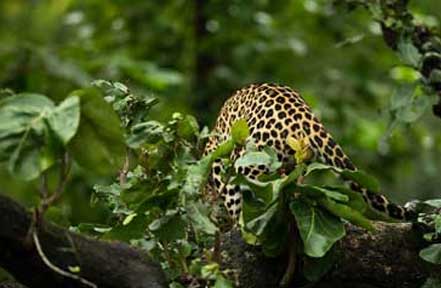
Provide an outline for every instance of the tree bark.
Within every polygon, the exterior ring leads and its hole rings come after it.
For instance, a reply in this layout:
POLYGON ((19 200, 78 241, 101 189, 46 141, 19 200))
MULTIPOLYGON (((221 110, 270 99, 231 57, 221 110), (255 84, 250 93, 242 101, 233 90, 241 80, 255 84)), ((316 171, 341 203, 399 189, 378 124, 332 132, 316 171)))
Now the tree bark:
MULTIPOLYGON (((358 227, 347 225, 347 234, 335 247, 335 261, 330 270, 314 287, 420 287, 428 277, 439 277, 441 273, 441 266, 432 265, 419 258, 418 253, 424 245, 419 231, 410 224, 400 223, 376 223, 376 233, 370 233, 358 227)), ((158 265, 154 264, 144 253, 123 243, 100 241, 79 235, 45 222, 38 229, 39 240, 46 256, 54 264, 64 270, 76 266, 80 267, 80 276, 100 287, 167 287, 165 278, 158 265)), ((6 197, 0 195, 0 265, 12 274, 17 281, 29 287, 88 287, 76 280, 64 277, 50 269, 42 260, 33 243, 25 240, 32 220, 30 214, 20 205, 6 197)), ((221 266, 236 270, 241 288, 277 288, 286 268, 286 255, 275 258, 267 258, 258 246, 251 246, 244 243, 238 231, 232 231, 221 236, 221 250, 226 257, 221 266)), ((299 257, 297 273, 294 278, 295 284, 306 284, 305 279, 299 271, 308 263, 299 257)))
MULTIPOLYGON (((146 254, 124 243, 100 241, 76 234, 47 222, 43 221, 36 230, 41 247, 49 261, 63 270, 69 271, 69 267, 79 267, 78 276, 94 284, 98 287, 148 287, 153 288, 168 287, 165 278, 159 266, 149 259, 146 254)), ((91 287, 76 280, 61 275, 48 267, 43 261, 36 248, 35 244, 27 234, 32 221, 31 214, 15 201, 0 195, 0 266, 9 272, 19 282, 29 287, 91 287)))
MULTIPOLYGON (((336 287, 421 287, 428 277, 441 277, 441 266, 431 265, 420 258, 418 254, 420 250, 424 245, 420 233, 409 224, 405 223, 376 223, 376 233, 370 233, 360 228, 348 224, 346 228, 347 234, 335 247, 335 261, 330 270, 323 279, 312 286, 321 288, 336 287)), ((237 271, 239 276, 240 288, 262 288, 277 287, 284 273, 287 260, 286 254, 276 258, 266 258, 259 247, 247 245, 243 241, 238 231, 225 234, 222 239, 221 249, 227 253, 226 261, 223 265, 237 271)), ((304 286, 306 282, 301 272, 294 276, 295 287, 304 286)), ((298 259, 300 270, 308 263, 302 259, 298 259)))

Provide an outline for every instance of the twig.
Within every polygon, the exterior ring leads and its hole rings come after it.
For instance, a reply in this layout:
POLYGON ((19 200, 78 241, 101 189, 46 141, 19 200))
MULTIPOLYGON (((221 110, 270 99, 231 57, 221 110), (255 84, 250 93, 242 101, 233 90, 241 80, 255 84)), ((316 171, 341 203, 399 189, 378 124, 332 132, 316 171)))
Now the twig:
POLYGON ((65 189, 70 171, 71 165, 70 166, 70 161, 68 153, 66 152, 63 156, 61 160, 59 177, 57 186, 54 192, 49 196, 42 199, 42 204, 39 210, 40 216, 42 216, 47 209, 56 202, 58 201, 62 193, 65 189))
POLYGON ((40 191, 39 189, 41 199, 45 199, 47 198, 49 193, 48 191, 47 174, 45 171, 41 176, 41 178, 40 191))
POLYGON ((78 281, 81 283, 90 287, 96 288, 99 287, 95 284, 79 276, 66 271, 58 267, 52 263, 51 262, 45 255, 38 238, 37 231, 35 228, 32 234, 35 246, 38 253, 40 257, 47 267, 51 269, 53 271, 65 277, 73 279, 78 281))
POLYGON ((129 152, 128 148, 127 151, 123 166, 119 173, 119 179, 120 185, 122 185, 126 183, 128 170, 130 165, 129 152))
POLYGON ((298 260, 297 257, 297 251, 298 247, 297 246, 299 243, 298 238, 298 234, 296 224, 294 219, 290 217, 290 235, 293 235, 292 241, 293 242, 288 244, 288 264, 286 268, 285 272, 280 283, 280 287, 289 287, 293 280, 295 275, 297 265, 296 265, 298 260))

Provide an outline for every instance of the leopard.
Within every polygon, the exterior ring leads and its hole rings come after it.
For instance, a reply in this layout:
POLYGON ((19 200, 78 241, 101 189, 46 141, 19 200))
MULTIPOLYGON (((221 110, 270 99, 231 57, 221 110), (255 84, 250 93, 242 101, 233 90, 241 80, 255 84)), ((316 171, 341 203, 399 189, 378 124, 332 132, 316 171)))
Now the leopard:
MULTIPOLYGON (((224 102, 204 150, 204 155, 211 153, 221 144, 229 139, 233 124, 237 121, 243 119, 248 123, 249 133, 258 151, 269 145, 277 153, 278 160, 283 162, 287 174, 296 167, 294 156, 296 152, 287 142, 287 138, 306 139, 310 146, 314 159, 336 168, 357 171, 358 169, 312 111, 310 107, 299 93, 287 86, 269 83, 262 83, 258 84, 252 84, 237 90, 224 102)), ((214 193, 218 196, 226 209, 228 215, 236 224, 240 217, 242 206, 242 188, 238 185, 222 182, 223 161, 216 159, 212 165, 207 186, 214 193)), ((415 213, 412 209, 392 203, 388 198, 377 191, 372 191, 362 186, 354 181, 348 180, 351 189, 361 194, 365 202, 375 211, 389 219, 400 221, 414 221, 415 213)), ((235 172, 253 180, 268 172, 269 168, 264 165, 235 167, 235 172)), ((230 159, 236 159, 245 153, 245 148, 233 150, 230 159)))

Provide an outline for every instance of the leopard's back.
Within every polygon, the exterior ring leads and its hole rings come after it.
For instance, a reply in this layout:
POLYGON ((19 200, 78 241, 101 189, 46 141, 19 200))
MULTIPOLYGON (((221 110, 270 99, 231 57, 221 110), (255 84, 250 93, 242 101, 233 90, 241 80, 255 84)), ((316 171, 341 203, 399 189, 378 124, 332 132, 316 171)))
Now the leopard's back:
MULTIPOLYGON (((291 137, 298 139, 306 138, 315 156, 321 161, 338 168, 354 170, 356 169, 349 158, 326 130, 320 121, 315 117, 310 108, 300 95, 289 87, 272 84, 253 84, 236 91, 224 104, 220 112, 205 151, 207 153, 214 151, 220 144, 228 139, 234 122, 241 119, 246 120, 250 130, 250 135, 253 139, 258 149, 268 146, 272 147, 277 153, 278 157, 287 168, 294 169, 295 165, 293 156, 295 152, 287 143, 287 139, 291 137)), ((215 191, 220 194, 230 215, 234 218, 240 216, 242 192, 238 186, 222 183, 221 175, 222 165, 218 160, 213 166, 210 178, 210 184, 215 191)), ((356 183, 352 183, 352 188, 362 193, 365 199, 374 209, 387 214, 394 218, 404 219, 406 215, 405 209, 389 202, 384 196, 366 190, 356 183)), ((267 167, 239 167, 237 172, 254 179, 267 171, 267 167)), ((230 158, 235 159, 245 151, 241 149, 233 152, 230 158)))

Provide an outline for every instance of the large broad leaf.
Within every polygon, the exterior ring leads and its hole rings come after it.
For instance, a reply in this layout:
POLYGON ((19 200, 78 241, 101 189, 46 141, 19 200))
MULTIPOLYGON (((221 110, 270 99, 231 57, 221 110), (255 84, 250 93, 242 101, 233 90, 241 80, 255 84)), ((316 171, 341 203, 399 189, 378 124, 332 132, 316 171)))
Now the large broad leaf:
POLYGON ((67 98, 56 107, 48 117, 48 122, 51 128, 61 141, 66 144, 70 141, 75 134, 78 128, 80 120, 80 107, 79 98, 76 96, 72 96, 67 98))
POLYGON ((77 97, 69 97, 58 106, 56 107, 52 101, 44 95, 24 93, 6 98, 0 102, 0 160, 9 160, 9 169, 11 173, 25 180, 30 180, 37 177, 54 163, 57 156, 58 148, 61 144, 67 144, 77 131, 79 119, 79 102, 77 97))
POLYGON ((348 170, 344 170, 340 173, 344 179, 351 180, 359 184, 363 187, 373 192, 377 192, 380 190, 380 186, 378 180, 375 178, 360 170, 354 171, 348 170))
POLYGON ((291 210, 295 217, 300 234, 304 244, 304 252, 311 257, 323 257, 335 243, 345 235, 345 231, 344 226, 340 219, 322 209, 318 209, 303 201, 297 200, 291 202, 290 205, 291 210))
POLYGON ((204 184, 205 184, 210 172, 213 163, 216 159, 229 156, 233 150, 235 146, 233 140, 229 140, 219 145, 217 149, 211 153, 205 156, 200 160, 194 164, 189 167, 183 188, 183 191, 188 195, 197 195, 204 184))
POLYGON ((9 97, 0 102, 0 153, 3 160, 9 159, 8 167, 10 172, 14 175, 25 180, 30 180, 36 178, 39 174, 50 166, 54 161, 54 157, 48 151, 44 151, 45 145, 49 140, 50 136, 50 132, 45 124, 45 119, 51 112, 55 106, 52 101, 43 95, 24 93, 9 97))
POLYGON ((289 225, 285 209, 279 205, 280 201, 274 201, 266 210, 266 211, 254 219, 245 224, 246 230, 251 232, 256 235, 262 245, 264 254, 268 256, 273 257, 281 253, 288 239, 289 225))
POLYGON ((166 215, 152 222, 148 227, 149 229, 159 240, 168 242, 180 239, 184 239, 186 235, 186 223, 183 219, 182 216, 177 213, 177 211, 167 211, 166 215))
POLYGON ((316 162, 314 162, 309 165, 308 165, 306 169, 305 176, 307 176, 312 173, 316 171, 319 171, 326 170, 324 171, 333 170, 335 169, 335 167, 322 163, 316 162))
POLYGON ((68 147, 70 153, 79 164, 84 167, 99 174, 113 174, 121 168, 125 156, 126 148, 124 141, 123 132, 121 127, 119 118, 112 108, 110 104, 106 102, 101 94, 97 89, 89 88, 75 91, 71 94, 78 96, 81 101, 81 119, 78 131, 68 147))
POLYGON ((319 258, 315 258, 305 257, 303 267, 303 274, 308 280, 312 282, 316 282, 322 278, 332 267, 335 262, 336 254, 335 249, 331 249, 324 257, 319 258))
POLYGON ((350 198, 346 195, 339 192, 320 187, 312 185, 304 184, 300 184, 302 185, 298 185, 296 189, 300 192, 303 193, 304 196, 314 198, 319 198, 326 197, 342 202, 348 202, 350 198))
POLYGON ((187 214, 192 224, 196 231, 201 231, 209 235, 214 235, 218 229, 209 218, 209 212, 207 208, 202 203, 196 202, 190 202, 187 206, 187 214))
POLYGON ((265 183, 258 181, 252 180, 242 175, 238 175, 232 180, 232 184, 240 185, 242 188, 243 199, 242 210, 242 214, 245 225, 246 224, 260 215, 265 211, 273 200, 273 186, 269 183, 265 183))
POLYGON ((374 229, 369 219, 365 217, 362 213, 358 211, 353 209, 347 205, 336 202, 329 198, 319 199, 319 203, 331 213, 348 221, 355 225, 362 227, 372 232, 374 229))
POLYGON ((125 225, 118 225, 114 227, 109 231, 103 235, 103 239, 108 239, 124 241, 128 242, 134 239, 141 239, 145 236, 145 232, 147 228, 148 224, 148 218, 144 215, 138 215, 132 214, 133 218, 128 221, 126 221, 125 225))
POLYGON ((352 170, 342 169, 325 164, 316 162, 309 165, 306 170, 305 176, 313 173, 317 171, 327 171, 331 170, 341 175, 346 180, 351 180, 359 184, 363 187, 374 192, 379 191, 380 187, 378 180, 364 172, 365 171, 359 170, 354 171, 352 170))
POLYGON ((361 193, 359 192, 353 191, 350 189, 343 186, 323 186, 323 188, 332 191, 336 191, 347 196, 349 200, 345 202, 345 204, 355 210, 361 212, 359 213, 363 213, 367 210, 368 206, 361 193))
POLYGON ((422 258, 426 261, 435 264, 441 264, 441 244, 439 243, 435 244, 433 244, 421 250, 419 254, 421 258, 422 258))
POLYGON ((277 211, 277 202, 275 202, 266 209, 265 212, 260 215, 247 223, 245 223, 246 225, 247 230, 259 237, 260 236, 264 233, 264 231, 271 221, 272 218, 276 215, 277 211))

